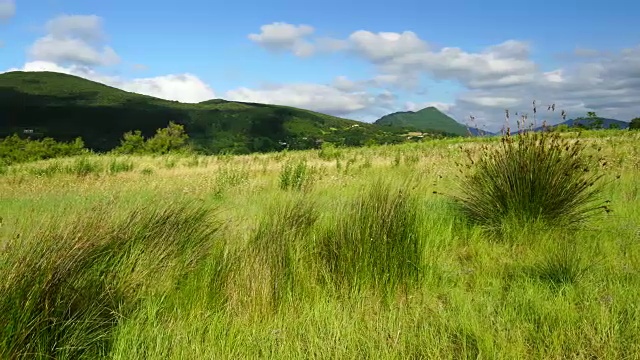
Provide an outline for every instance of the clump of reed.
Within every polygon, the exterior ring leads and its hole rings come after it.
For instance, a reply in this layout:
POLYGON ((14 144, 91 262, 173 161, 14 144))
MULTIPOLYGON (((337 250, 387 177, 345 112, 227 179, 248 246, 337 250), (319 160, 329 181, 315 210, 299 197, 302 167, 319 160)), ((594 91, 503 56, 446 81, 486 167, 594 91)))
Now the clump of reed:
MULTIPOLYGON (((462 211, 471 221, 489 229, 500 230, 506 223, 527 224, 534 223, 563 228, 575 226, 583 223, 604 206, 600 200, 601 188, 598 180, 602 177, 594 171, 599 162, 585 153, 585 144, 580 140, 566 138, 555 132, 546 131, 544 127, 542 131, 533 131, 533 123, 526 124, 527 116, 523 114, 518 123, 518 131, 513 135, 508 126, 503 133, 500 143, 496 146, 488 144, 481 147, 479 152, 467 149, 469 173, 465 171, 459 182, 461 195, 455 197, 462 211)), ((505 114, 509 119, 509 110, 505 114)), ((534 113, 536 108, 534 101, 534 113)))

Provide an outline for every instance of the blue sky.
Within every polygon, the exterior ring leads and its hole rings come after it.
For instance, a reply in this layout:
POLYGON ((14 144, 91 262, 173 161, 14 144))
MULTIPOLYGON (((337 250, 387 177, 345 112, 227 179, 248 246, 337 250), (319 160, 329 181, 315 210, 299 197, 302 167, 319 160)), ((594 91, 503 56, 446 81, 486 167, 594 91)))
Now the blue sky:
POLYGON ((501 126, 504 108, 527 107, 533 98, 544 104, 554 102, 578 117, 588 110, 624 120, 640 115, 635 99, 640 98, 640 33, 635 16, 640 13, 640 4, 629 0, 591 1, 506 1, 502 0, 433 2, 413 0, 379 1, 243 1, 220 2, 199 0, 168 1, 0 0, 0 70, 50 70, 71 73, 132 91, 194 103, 210 96, 241 100, 288 104, 371 122, 387 112, 418 109, 428 105, 435 105, 462 122, 472 114, 490 129, 501 126))

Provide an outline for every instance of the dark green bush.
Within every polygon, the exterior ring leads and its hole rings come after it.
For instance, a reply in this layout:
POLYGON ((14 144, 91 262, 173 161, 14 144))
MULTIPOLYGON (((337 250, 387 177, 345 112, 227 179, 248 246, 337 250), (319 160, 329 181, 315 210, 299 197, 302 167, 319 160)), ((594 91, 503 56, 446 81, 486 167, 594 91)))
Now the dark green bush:
POLYGON ((84 147, 84 143, 80 137, 72 142, 58 142, 51 138, 45 138, 37 140, 26 138, 21 138, 16 134, 0 140, 0 164, 10 165, 11 164, 48 159, 52 158, 73 156, 87 153, 89 151, 84 147))
POLYGON ((153 137, 145 139, 141 132, 137 130, 128 132, 124 134, 119 147, 113 149, 113 152, 119 154, 165 154, 177 152, 189 152, 188 136, 185 132, 184 127, 185 126, 172 122, 165 128, 158 129, 153 137))

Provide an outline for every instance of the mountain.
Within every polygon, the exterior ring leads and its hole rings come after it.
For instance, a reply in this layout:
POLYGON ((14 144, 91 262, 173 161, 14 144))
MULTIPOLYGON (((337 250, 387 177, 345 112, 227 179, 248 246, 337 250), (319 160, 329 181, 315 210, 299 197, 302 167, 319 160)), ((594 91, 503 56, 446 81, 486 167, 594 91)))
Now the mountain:
MULTIPOLYGON (((587 127, 591 125, 593 119, 581 118, 576 119, 571 119, 555 125, 548 126, 548 128, 554 128, 560 126, 576 127, 583 126, 587 127)), ((606 118, 596 118, 602 120, 602 128, 607 129, 611 128, 613 125, 613 128, 628 129, 630 123, 623 121, 614 119, 606 118)), ((536 131, 542 130, 542 126, 533 129, 536 131)))
POLYGON ((362 145, 366 142, 391 143, 402 141, 400 135, 404 130, 359 122, 292 107, 228 101, 217 99, 191 104, 169 101, 125 91, 75 76, 50 72, 10 72, 0 74, 0 138, 15 133, 31 133, 64 141, 82 137, 87 147, 99 151, 106 151, 118 146, 123 134, 128 131, 140 130, 144 136, 152 136, 158 128, 166 127, 170 121, 182 124, 196 147, 207 153, 229 152, 236 153, 278 150, 286 146, 291 149, 302 149, 315 147, 322 141, 348 145, 362 145))
POLYGON ((490 131, 479 129, 474 127, 470 127, 466 130, 473 136, 493 136, 498 134, 494 132, 488 132, 490 131))
MULTIPOLYGON (((467 127, 457 122, 452 118, 443 113, 435 107, 428 107, 413 113, 413 111, 398 112, 386 115, 374 122, 374 124, 385 126, 392 126, 421 131, 426 132, 439 132, 449 134, 464 136, 470 135, 467 127)), ((477 134, 480 130, 475 129, 477 134)))

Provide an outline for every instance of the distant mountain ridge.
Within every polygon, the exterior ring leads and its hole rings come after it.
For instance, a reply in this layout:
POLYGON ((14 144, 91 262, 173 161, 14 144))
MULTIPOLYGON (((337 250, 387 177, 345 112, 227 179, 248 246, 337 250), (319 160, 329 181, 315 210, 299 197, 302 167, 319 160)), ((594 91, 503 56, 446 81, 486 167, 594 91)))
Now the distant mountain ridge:
POLYGON ((432 131, 461 136, 465 136, 494 135, 494 133, 463 125, 441 111, 435 107, 431 106, 418 111, 402 111, 386 115, 375 121, 374 124, 385 126, 392 126, 427 132, 432 131))
MULTIPOLYGON (((492 136, 500 134, 502 131, 494 132, 488 131, 473 127, 463 125, 433 106, 431 106, 418 111, 402 111, 389 114, 382 117, 373 123, 383 126, 393 126, 406 129, 411 131, 434 132, 440 132, 453 135, 464 136, 492 136)), ((597 117, 595 118, 579 118, 567 120, 561 123, 553 125, 547 125, 546 128, 551 129, 561 126, 576 127, 582 126, 587 127, 591 126, 594 120, 601 120, 600 126, 604 129, 615 128, 624 129, 628 129, 630 124, 629 122, 609 118, 597 117)), ((532 129, 535 131, 539 131, 543 130, 543 126, 539 126, 532 129)))
MULTIPOLYGON (((630 123, 628 122, 615 119, 598 117, 597 119, 603 120, 601 125, 603 129, 608 129, 612 127, 616 129, 616 125, 620 129, 628 129, 630 123)), ((591 125, 592 119, 586 118, 579 118, 575 119, 570 119, 558 124, 552 125, 547 126, 547 128, 553 128, 565 125, 570 127, 583 126, 587 126, 591 125)), ((543 129, 543 125, 538 127, 534 128, 534 131, 539 131, 543 129)))

